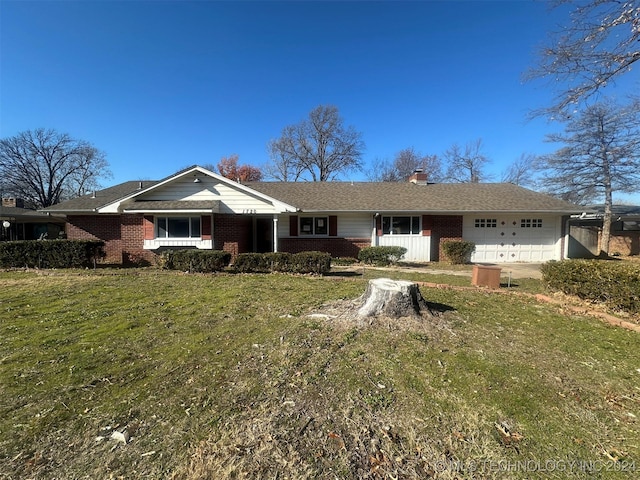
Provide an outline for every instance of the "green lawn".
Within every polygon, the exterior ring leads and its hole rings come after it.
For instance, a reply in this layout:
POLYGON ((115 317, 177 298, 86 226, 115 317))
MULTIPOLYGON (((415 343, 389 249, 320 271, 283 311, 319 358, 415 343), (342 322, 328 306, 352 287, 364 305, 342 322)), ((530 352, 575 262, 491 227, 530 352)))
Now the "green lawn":
MULTIPOLYGON (((394 322, 378 321, 360 329, 346 321, 307 317, 327 302, 355 298, 364 292, 367 280, 383 273, 368 268, 363 276, 300 277, 280 275, 189 275, 150 270, 0 272, 0 478, 168 478, 181 479, 204 478, 636 478, 640 467, 640 335, 586 317, 566 316, 556 307, 513 296, 477 291, 457 291, 422 288, 423 296, 444 312, 431 320, 394 322), (125 430, 130 437, 127 445, 110 438, 112 432, 125 430)), ((469 285, 469 278, 383 272, 385 276, 469 285)), ((522 281, 514 289, 540 291, 538 281, 522 281)))

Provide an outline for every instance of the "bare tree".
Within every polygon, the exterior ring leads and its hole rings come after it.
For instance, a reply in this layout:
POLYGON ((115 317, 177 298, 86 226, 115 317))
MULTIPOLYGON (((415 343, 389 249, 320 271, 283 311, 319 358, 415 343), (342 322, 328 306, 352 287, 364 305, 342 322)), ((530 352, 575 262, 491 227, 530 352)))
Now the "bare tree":
POLYGON ((303 163, 298 160, 293 142, 295 135, 296 126, 288 126, 283 129, 282 137, 270 141, 268 145, 269 156, 271 160, 264 169, 266 177, 276 180, 287 182, 300 180, 305 169, 303 163))
POLYGON ((269 175, 280 180, 295 181, 303 179, 315 181, 331 181, 341 174, 361 167, 361 159, 364 144, 361 139, 362 135, 352 127, 345 127, 336 106, 318 106, 310 112, 309 117, 298 124, 285 127, 280 138, 269 142, 269 150, 272 164, 267 170, 269 175))
POLYGON ((99 186, 98 181, 100 177, 111 177, 105 155, 88 142, 71 138, 68 134, 62 134, 50 129, 38 129, 33 131, 25 131, 14 136, 0 140, 0 174, 4 179, 5 187, 34 207, 47 207, 66 199, 81 195, 99 186))
POLYGON ((550 35, 548 43, 540 52, 538 65, 528 73, 527 78, 548 78, 561 89, 552 106, 536 113, 554 115, 565 110, 569 105, 575 105, 584 100, 630 70, 632 65, 640 59, 640 3, 636 0, 592 0, 577 2, 570 0, 555 0, 554 7, 575 4, 567 26, 561 30, 550 35))
POLYGON ((536 155, 523 153, 520 157, 513 162, 502 174, 501 179, 502 182, 523 186, 530 186, 535 184, 533 167, 536 162, 536 155))
POLYGON ((488 176, 484 171, 484 167, 489 161, 482 151, 483 146, 481 138, 476 140, 469 142, 462 148, 458 144, 454 144, 444 153, 444 157, 448 165, 446 175, 446 180, 457 183, 477 183, 487 180, 488 176))
POLYGON ((372 166, 372 170, 368 177, 371 181, 396 182, 403 182, 408 180, 412 173, 419 169, 428 175, 428 181, 435 182, 442 180, 442 172, 441 163, 439 157, 435 155, 424 155, 416 151, 414 147, 409 147, 398 152, 392 162, 381 160, 376 160, 372 166))
POLYGON ((564 134, 547 135, 547 141, 566 145, 553 154, 541 157, 538 167, 543 171, 542 184, 548 191, 562 198, 582 203, 597 201, 604 201, 604 213, 602 237, 600 251, 608 255, 613 198, 613 192, 631 192, 637 190, 640 179, 640 102, 636 101, 622 106, 610 100, 606 100, 588 107, 567 121, 564 134))

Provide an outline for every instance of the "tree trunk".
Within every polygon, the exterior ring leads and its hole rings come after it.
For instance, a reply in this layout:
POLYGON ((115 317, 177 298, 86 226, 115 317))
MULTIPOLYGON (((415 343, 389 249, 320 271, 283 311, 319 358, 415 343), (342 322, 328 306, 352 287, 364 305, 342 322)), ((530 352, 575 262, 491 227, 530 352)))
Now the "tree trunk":
POLYGON ((367 290, 361 298, 364 301, 362 307, 358 311, 358 317, 367 317, 381 315, 397 318, 411 316, 419 316, 423 309, 428 311, 426 303, 422 297, 417 284, 412 282, 399 280, 393 280, 385 278, 370 280, 367 290))

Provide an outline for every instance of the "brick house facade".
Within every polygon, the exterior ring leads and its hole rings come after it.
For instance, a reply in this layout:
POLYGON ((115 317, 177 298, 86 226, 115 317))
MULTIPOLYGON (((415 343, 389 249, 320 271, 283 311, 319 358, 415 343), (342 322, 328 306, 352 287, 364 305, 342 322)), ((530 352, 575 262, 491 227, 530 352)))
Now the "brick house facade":
POLYGON ((479 242, 494 242, 482 248, 485 261, 491 254, 498 261, 523 259, 529 261, 562 257, 563 234, 561 226, 562 218, 576 209, 573 205, 509 184, 429 184, 421 180, 403 183, 287 182, 254 182, 243 184, 230 180, 195 165, 160 181, 128 182, 50 207, 44 211, 67 215, 66 233, 69 239, 100 239, 106 243, 106 263, 125 264, 154 263, 160 251, 171 248, 223 249, 234 256, 246 252, 286 251, 292 253, 311 250, 328 252, 335 257, 357 257, 361 248, 373 245, 395 245, 407 248, 405 259, 412 261, 432 261, 444 259, 442 244, 448 240, 474 239, 479 242), (510 227, 509 245, 494 236, 505 223, 510 227), (500 252, 500 248, 510 248, 508 256, 500 252))

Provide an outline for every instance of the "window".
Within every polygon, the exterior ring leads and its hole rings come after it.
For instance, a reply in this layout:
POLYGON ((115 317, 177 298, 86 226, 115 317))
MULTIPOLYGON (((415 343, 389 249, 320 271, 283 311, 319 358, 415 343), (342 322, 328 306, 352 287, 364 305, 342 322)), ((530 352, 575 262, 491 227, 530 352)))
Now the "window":
POLYGON ((328 235, 328 217, 300 217, 300 235, 328 235))
POLYGON ((475 225, 474 223, 475 228, 496 228, 497 226, 497 219, 487 219, 481 218, 483 219, 475 219, 475 225))
POLYGON ((156 217, 156 238, 198 238, 201 236, 200 223, 200 216, 196 217, 156 217))
POLYGON ((521 225, 520 223, 521 228, 541 228, 542 226, 542 219, 521 219, 521 225))
POLYGON ((407 235, 412 234, 421 234, 420 223, 420 216, 382 216, 382 226, 383 234, 388 235, 394 235, 403 234, 407 235))
POLYGON ((635 221, 630 220, 626 221, 622 221, 612 222, 612 231, 640 231, 640 221, 635 221))

